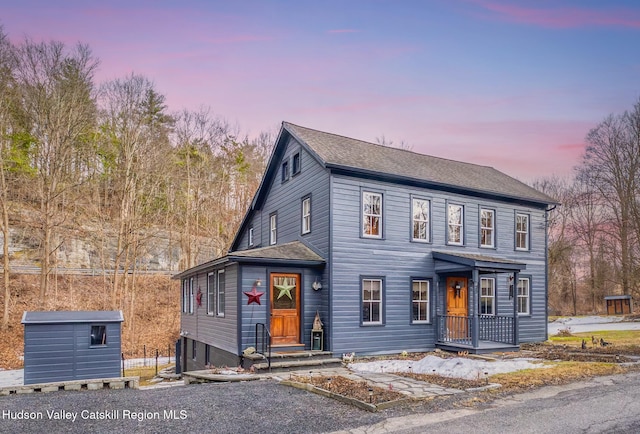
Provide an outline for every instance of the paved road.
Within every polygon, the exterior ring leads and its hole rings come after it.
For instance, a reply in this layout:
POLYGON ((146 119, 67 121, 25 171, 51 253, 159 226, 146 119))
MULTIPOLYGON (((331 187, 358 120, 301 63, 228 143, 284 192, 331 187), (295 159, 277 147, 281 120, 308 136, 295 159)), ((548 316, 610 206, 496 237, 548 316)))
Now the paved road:
POLYGON ((569 328, 572 333, 591 332, 610 330, 640 330, 640 322, 621 321, 622 317, 608 316, 590 316, 586 317, 570 317, 562 318, 548 324, 548 333, 551 337, 556 334, 561 330, 569 328))
POLYGON ((602 377, 587 381, 564 386, 546 387, 535 391, 494 402, 489 409, 465 409, 439 413, 390 418, 375 425, 340 431, 340 433, 359 434, 396 433, 409 434, 431 432, 444 432, 449 434, 474 432, 495 433, 559 433, 568 434, 579 433, 583 434, 596 433, 634 434, 640 432, 640 372, 620 376, 602 377))
POLYGON ((336 432, 355 434, 444 432, 449 434, 474 432, 497 433, 640 433, 640 372, 620 376, 604 377, 560 387, 548 387, 494 402, 486 409, 457 409, 438 413, 418 408, 371 413, 316 395, 280 385, 270 379, 243 383, 208 384, 147 390, 111 390, 46 393, 0 397, 0 433, 45 432, 49 433, 191 433, 195 432, 228 433, 310 433, 336 432), (25 415, 37 418, 33 420, 24 420, 25 415))

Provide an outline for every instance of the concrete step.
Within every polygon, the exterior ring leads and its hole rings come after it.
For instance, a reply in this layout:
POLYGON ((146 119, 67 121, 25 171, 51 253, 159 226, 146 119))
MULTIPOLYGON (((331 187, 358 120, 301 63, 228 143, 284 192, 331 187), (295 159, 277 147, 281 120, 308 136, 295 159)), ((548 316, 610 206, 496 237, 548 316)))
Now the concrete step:
MULTIPOLYGON (((338 358, 309 358, 305 360, 297 360, 289 359, 285 360, 281 359, 274 359, 272 356, 271 367, 271 372, 280 372, 300 370, 307 370, 322 369, 340 366, 342 365, 342 360, 338 358)), ((269 369, 269 365, 267 361, 257 363, 253 363, 253 367, 256 373, 268 371, 269 369)))

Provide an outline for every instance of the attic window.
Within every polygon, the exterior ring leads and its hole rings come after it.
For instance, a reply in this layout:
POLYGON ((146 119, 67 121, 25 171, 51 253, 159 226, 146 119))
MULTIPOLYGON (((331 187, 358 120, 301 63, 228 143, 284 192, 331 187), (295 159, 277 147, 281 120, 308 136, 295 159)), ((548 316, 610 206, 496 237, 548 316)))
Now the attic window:
POLYGON ((301 168, 300 165, 300 155, 301 154, 297 153, 293 155, 292 166, 292 175, 294 176, 300 173, 301 168))
POLYGON ((289 163, 288 161, 284 161, 282 165, 282 175, 281 173, 282 178, 282 182, 284 182, 288 180, 290 175, 289 170, 289 163))
POLYGON ((107 344, 106 339, 106 326, 102 325, 91 325, 90 346, 104 346, 107 344))

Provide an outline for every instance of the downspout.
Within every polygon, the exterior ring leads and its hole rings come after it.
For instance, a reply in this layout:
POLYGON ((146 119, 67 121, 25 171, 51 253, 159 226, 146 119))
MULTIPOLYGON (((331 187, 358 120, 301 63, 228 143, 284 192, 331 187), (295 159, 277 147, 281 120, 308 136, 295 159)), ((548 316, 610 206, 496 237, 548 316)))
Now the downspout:
POLYGON ((544 293, 545 299, 545 316, 544 320, 545 326, 545 340, 548 340, 548 298, 548 284, 549 279, 548 266, 548 213, 556 209, 557 205, 552 206, 554 207, 545 210, 545 289, 544 293))

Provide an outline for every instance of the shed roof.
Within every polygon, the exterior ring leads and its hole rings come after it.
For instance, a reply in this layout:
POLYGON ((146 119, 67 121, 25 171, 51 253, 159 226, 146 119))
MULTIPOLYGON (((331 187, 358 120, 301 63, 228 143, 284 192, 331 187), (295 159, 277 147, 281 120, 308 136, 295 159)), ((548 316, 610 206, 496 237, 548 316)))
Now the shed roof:
POLYGON ((556 200, 518 180, 491 167, 446 159, 418 153, 406 150, 379 145, 335 134, 323 132, 289 123, 283 121, 283 128, 299 141, 305 143, 327 167, 342 168, 354 171, 361 171, 378 174, 385 174, 401 178, 443 186, 455 187, 472 191, 489 193, 508 198, 525 200, 543 204, 557 204, 556 200))
POLYGON ((299 241, 292 242, 270 246, 230 252, 226 255, 196 266, 174 275, 171 279, 180 279, 192 275, 228 262, 271 264, 281 264, 303 266, 316 267, 323 266, 327 261, 303 243, 299 241))
POLYGON ((506 259, 487 256, 479 254, 433 251, 432 255, 436 263, 436 270, 442 267, 437 262, 442 261, 471 269, 477 269, 482 271, 495 272, 509 272, 520 271, 526 269, 526 264, 519 262, 506 259))
POLYGON ((124 320, 122 311, 25 311, 22 320, 22 324, 45 324, 64 323, 105 322, 123 322, 124 320))

